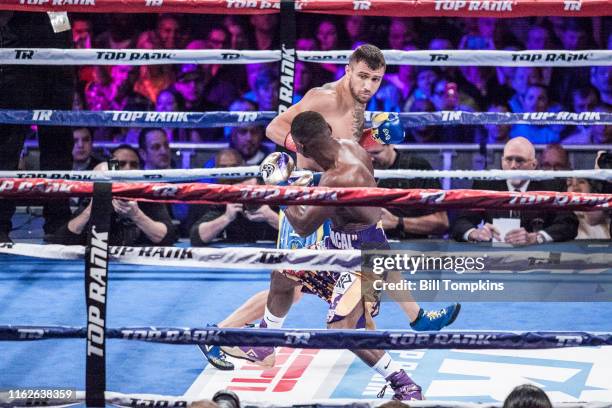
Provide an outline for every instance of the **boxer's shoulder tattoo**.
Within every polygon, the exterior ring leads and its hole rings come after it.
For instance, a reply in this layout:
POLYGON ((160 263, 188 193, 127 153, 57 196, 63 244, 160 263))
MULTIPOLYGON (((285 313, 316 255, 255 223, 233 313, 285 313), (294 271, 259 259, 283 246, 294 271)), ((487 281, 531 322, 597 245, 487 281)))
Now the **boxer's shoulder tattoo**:
POLYGON ((360 103, 355 103, 353 113, 353 124, 352 128, 353 132, 353 137, 355 140, 359 140, 363 132, 364 124, 365 116, 364 118, 365 109, 365 105, 360 103))

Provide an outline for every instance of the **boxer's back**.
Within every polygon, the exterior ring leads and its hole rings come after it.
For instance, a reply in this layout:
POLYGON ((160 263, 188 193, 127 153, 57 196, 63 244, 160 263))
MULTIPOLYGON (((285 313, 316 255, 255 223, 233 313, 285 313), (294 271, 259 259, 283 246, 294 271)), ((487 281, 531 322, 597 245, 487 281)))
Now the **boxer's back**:
MULTIPOLYGON (((373 169, 371 159, 365 150, 354 141, 341 141, 342 147, 337 158, 335 167, 325 173, 320 184, 329 187, 376 187, 376 182, 373 175, 373 169)), ((333 225, 348 231, 360 229, 377 223, 381 217, 381 209, 378 207, 371 207, 339 206, 334 208, 334 215, 331 217, 333 225)))

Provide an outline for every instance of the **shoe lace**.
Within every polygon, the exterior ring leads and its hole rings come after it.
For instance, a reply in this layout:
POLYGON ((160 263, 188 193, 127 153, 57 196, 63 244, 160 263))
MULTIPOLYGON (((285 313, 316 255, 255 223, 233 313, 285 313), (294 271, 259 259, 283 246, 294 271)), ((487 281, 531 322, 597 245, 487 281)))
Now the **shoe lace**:
POLYGON ((384 385, 380 392, 377 394, 377 398, 383 398, 385 394, 386 390, 386 389, 388 386, 389 385, 384 385))
POLYGON ((446 310, 444 309, 442 309, 438 311, 429 311, 425 313, 425 316, 429 319, 436 319, 446 314, 446 310))

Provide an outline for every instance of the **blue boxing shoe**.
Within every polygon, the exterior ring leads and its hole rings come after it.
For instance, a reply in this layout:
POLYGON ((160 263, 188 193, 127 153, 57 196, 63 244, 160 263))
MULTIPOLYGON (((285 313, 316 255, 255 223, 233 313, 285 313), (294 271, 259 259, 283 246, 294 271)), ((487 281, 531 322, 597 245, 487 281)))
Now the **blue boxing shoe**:
MULTIPOLYGON (((203 354, 211 365, 220 370, 226 371, 230 371, 235 369, 234 364, 227 360, 226 355, 222 350, 220 346, 216 345, 197 344, 198 347, 203 354)), ((206 327, 217 327, 214 325, 209 325, 206 327)))
POLYGON ((416 331, 438 331, 454 322, 460 312, 461 306, 458 302, 454 304, 446 307, 438 311, 426 311, 421 308, 415 321, 409 325, 416 331))

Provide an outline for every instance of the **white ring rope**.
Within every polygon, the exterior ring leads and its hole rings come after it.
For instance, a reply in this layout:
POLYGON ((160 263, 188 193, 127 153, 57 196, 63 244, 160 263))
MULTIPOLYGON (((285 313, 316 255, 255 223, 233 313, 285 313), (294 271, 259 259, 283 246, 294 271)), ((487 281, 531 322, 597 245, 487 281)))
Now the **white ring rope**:
MULTIPOLYGON (((226 247, 222 248, 200 247, 144 247, 110 246, 109 253, 111 260, 122 264, 218 270, 220 274, 229 270, 244 270, 248 273, 266 271, 273 269, 342 272, 362 270, 365 261, 364 254, 359 250, 325 250, 305 249, 287 250, 267 248, 243 247, 226 247)), ((528 258, 546 260, 551 256, 547 250, 523 252, 513 250, 503 251, 498 250, 487 253, 487 274, 502 274, 506 277, 510 274, 536 272, 542 273, 544 269, 550 274, 560 274, 564 276, 575 274, 590 276, 597 275, 603 279, 608 276, 612 263, 603 248, 601 252, 563 252, 556 264, 532 264, 528 258)), ((48 245, 15 243, 0 245, 0 254, 58 260, 82 260, 85 253, 85 247, 81 246, 48 245)), ((394 256, 400 252, 404 256, 418 258, 426 254, 436 257, 469 257, 476 258, 483 255, 483 248, 477 248, 470 250, 441 250, 433 245, 431 249, 378 251, 379 255, 385 254, 394 256)), ((454 272, 462 275, 483 274, 481 270, 466 270, 462 272, 454 272)))
MULTIPOLYGON (((234 179, 239 178, 260 177, 259 166, 242 166, 238 167, 191 169, 142 170, 105 171, 0 171, 0 178, 36 178, 59 179, 89 181, 137 181, 160 182, 176 182, 195 181, 208 178, 234 179)), ((519 178, 527 180, 548 180, 562 178, 580 178, 607 181, 612 181, 612 169, 573 170, 569 171, 535 170, 515 170, 509 171, 497 170, 420 170, 399 169, 395 170, 375 170, 374 176, 379 179, 433 179, 446 178, 465 179, 504 180, 511 178, 519 178)), ((297 177, 310 172, 303 171, 293 171, 292 178, 297 177)))
MULTIPOLYGON (((1 48, 0 53, 0 63, 8 65, 148 65, 173 64, 238 64, 274 62, 281 60, 281 50, 262 51, 256 50, 192 50, 174 49, 170 50, 106 49, 1 48)), ((585 50, 577 51, 555 50, 523 51, 473 50, 417 50, 413 51, 393 50, 383 50, 387 65, 463 66, 501 66, 516 67, 523 66, 544 67, 567 67, 608 66, 612 65, 612 50, 585 50)), ((347 62, 352 50, 322 51, 296 51, 298 61, 341 64, 347 62)))

